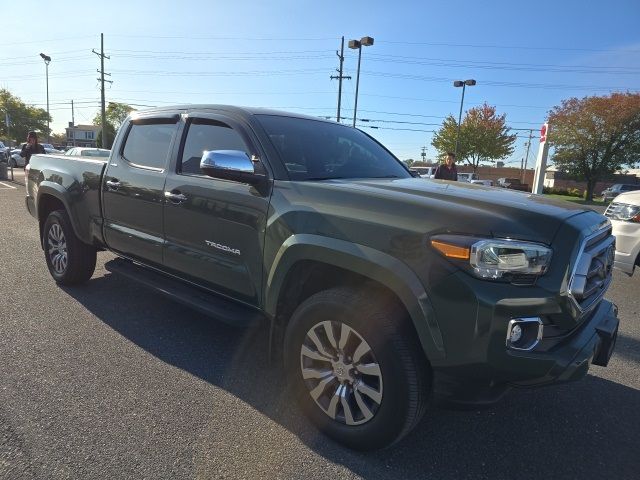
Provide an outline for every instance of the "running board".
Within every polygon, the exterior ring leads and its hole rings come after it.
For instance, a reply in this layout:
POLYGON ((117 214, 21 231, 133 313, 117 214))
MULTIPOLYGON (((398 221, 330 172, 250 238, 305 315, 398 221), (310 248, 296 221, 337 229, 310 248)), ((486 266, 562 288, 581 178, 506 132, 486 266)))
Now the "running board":
POLYGON ((266 319, 262 313, 256 310, 214 294, 207 292, 164 274, 156 272, 141 265, 136 264, 126 259, 118 258, 105 263, 105 269, 112 273, 122 275, 171 299, 203 314, 231 325, 241 327, 247 327, 266 319))

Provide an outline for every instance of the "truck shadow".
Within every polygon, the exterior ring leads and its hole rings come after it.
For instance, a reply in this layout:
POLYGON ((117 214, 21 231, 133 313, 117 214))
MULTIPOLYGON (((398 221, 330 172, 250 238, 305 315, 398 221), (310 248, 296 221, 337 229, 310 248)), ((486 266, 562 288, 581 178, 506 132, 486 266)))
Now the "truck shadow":
MULTIPOLYGON (((227 391, 297 436, 307 447, 333 463, 342 465, 363 478, 544 478, 634 478, 639 467, 637 447, 640 428, 640 391, 591 375, 581 382, 545 389, 510 392, 498 405, 479 411, 454 411, 432 408, 418 427, 398 445, 380 452, 362 453, 349 451, 318 433, 294 406, 278 364, 268 364, 268 325, 244 329, 233 328, 190 311, 156 294, 141 291, 137 284, 118 276, 109 274, 94 279, 82 288, 64 288, 65 292, 83 305, 99 319, 126 339, 163 361, 227 391)), ((639 341, 626 337, 620 342, 634 352, 633 359, 638 361, 639 341)), ((270 438, 264 438, 265 448, 280 448, 269 443, 270 438)), ((620 359, 614 355, 612 369, 620 359)))
POLYGON ((616 347, 615 354, 628 360, 630 360, 640 365, 640 340, 626 335, 624 333, 620 333, 618 337, 616 347))

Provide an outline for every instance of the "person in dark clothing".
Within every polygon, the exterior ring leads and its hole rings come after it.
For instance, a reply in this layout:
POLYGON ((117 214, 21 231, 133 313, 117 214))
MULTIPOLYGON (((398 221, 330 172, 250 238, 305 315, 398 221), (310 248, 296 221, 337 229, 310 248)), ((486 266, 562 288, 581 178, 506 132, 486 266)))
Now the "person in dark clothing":
POLYGON ((20 155, 25 158, 25 167, 29 163, 30 159, 33 154, 46 154, 44 147, 38 143, 38 140, 36 132, 30 131, 27 137, 27 143, 23 145, 20 155))
POLYGON ((457 181, 458 177, 457 170, 455 164, 455 154, 448 151, 445 163, 439 165, 436 169, 434 176, 435 179, 439 179, 457 181))

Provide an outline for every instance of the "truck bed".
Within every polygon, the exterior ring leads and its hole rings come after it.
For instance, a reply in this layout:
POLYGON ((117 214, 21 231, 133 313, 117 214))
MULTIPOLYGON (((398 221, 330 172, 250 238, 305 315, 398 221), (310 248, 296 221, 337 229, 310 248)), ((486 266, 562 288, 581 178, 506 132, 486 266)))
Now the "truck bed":
POLYGON ((102 178, 108 159, 101 159, 60 155, 50 155, 38 154, 31 157, 28 170, 27 192, 28 190, 27 205, 30 213, 37 218, 39 203, 57 197, 56 201, 61 201, 69 213, 76 233, 80 239, 90 244, 102 244, 102 221, 100 197, 100 190, 102 178), (58 192, 55 196, 47 196, 48 192, 58 192))

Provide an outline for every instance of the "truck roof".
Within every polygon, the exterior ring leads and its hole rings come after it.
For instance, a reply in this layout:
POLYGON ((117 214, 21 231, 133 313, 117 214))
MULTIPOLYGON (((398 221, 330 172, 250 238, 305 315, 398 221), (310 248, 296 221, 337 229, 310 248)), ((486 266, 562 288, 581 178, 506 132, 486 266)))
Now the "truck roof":
POLYGON ((183 105, 165 106, 139 110, 132 112, 133 117, 138 113, 147 114, 153 113, 174 112, 178 110, 187 112, 196 111, 200 111, 223 112, 233 114, 240 116, 248 117, 256 115, 274 115, 291 117, 336 123, 325 118, 278 110, 260 107, 248 107, 219 104, 181 104, 183 105))

